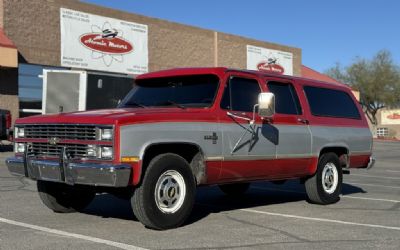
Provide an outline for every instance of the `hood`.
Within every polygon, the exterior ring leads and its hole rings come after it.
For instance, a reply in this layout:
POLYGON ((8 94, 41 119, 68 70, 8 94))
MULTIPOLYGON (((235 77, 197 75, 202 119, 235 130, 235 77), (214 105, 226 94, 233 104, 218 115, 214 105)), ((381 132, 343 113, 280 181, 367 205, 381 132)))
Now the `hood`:
POLYGON ((86 111, 56 114, 40 115, 17 119, 16 124, 103 124, 101 125, 109 124, 122 125, 127 124, 149 122, 171 121, 201 120, 210 120, 210 111, 207 109, 190 109, 192 108, 183 109, 172 107, 166 108, 129 108, 107 109, 86 111))

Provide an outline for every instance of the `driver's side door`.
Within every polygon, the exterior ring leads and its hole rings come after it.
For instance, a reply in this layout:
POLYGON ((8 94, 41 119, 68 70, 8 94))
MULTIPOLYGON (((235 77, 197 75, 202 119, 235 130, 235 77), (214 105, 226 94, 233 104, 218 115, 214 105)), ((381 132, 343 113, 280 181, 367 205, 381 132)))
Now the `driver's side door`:
POLYGON ((255 114, 255 121, 254 125, 249 124, 252 119, 254 106, 258 101, 258 96, 262 91, 259 81, 253 75, 231 75, 227 80, 221 102, 221 108, 222 110, 220 119, 221 123, 223 150, 223 159, 220 177, 221 181, 231 181, 249 179, 256 179, 262 177, 266 177, 273 176, 275 171, 274 164, 274 160, 276 156, 276 145, 278 142, 278 132, 275 128, 255 114))

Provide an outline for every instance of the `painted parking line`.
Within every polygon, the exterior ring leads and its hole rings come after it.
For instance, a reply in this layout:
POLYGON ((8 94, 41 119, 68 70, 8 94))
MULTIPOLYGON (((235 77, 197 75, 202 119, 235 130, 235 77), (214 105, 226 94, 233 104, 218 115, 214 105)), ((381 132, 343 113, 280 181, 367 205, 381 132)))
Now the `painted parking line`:
POLYGON ((4 223, 12 225, 26 228, 53 234, 63 236, 70 237, 87 241, 95 243, 102 244, 125 250, 147 250, 147 249, 132 245, 124 244, 125 243, 116 242, 99 238, 84 235, 73 233, 71 233, 59 230, 44 227, 25 223, 7 219, 3 218, 0 217, 0 223, 4 223))
POLYGON ((356 185, 367 186, 380 187, 385 188, 396 189, 400 189, 400 186, 390 186, 386 185, 370 184, 365 183, 351 182, 346 182, 346 184, 356 185))
POLYGON ((271 216, 275 216, 289 218, 299 219, 311 221, 323 222, 339 224, 358 226, 364 227, 375 228, 385 229, 392 230, 400 231, 400 227, 388 226, 376 224, 369 224, 352 222, 340 220, 326 219, 325 218, 311 217, 301 216, 289 214, 277 213, 262 211, 257 210, 253 209, 240 209, 240 211, 248 212, 251 213, 262 214, 271 216))
POLYGON ((356 174, 351 174, 350 176, 368 177, 369 178, 378 178, 387 179, 396 180, 400 180, 400 177, 394 177, 382 176, 372 175, 356 174))
POLYGON ((349 196, 345 195, 347 196, 340 196, 344 198, 357 199, 365 200, 378 201, 388 202, 395 203, 400 203, 400 200, 385 199, 379 198, 373 198, 365 197, 353 196, 349 196))
POLYGON ((400 173, 400 170, 385 170, 386 172, 395 173, 400 173))
MULTIPOLYGON (((341 195, 342 198, 357 199, 375 201, 380 201, 394 203, 400 203, 400 200, 387 199, 377 198, 364 197, 356 196, 345 195, 341 195)), ((307 194, 304 192, 297 191, 282 189, 276 188, 272 188, 254 187, 250 187, 253 189, 260 190, 275 191, 292 193, 307 194)))
MULTIPOLYGON (((261 214, 280 217, 305 220, 311 221, 324 222, 338 224, 357 226, 383 229, 400 231, 400 227, 390 226, 375 224, 360 223, 340 220, 326 219, 324 218, 312 217, 295 215, 291 214, 277 213, 273 212, 263 211, 252 209, 239 209, 235 211, 241 211, 250 213, 261 214)), ((208 204, 196 203, 196 205, 204 206, 208 207, 217 208, 221 208, 221 206, 211 205, 213 204, 208 204)), ((231 210, 234 211, 236 210, 231 210)))

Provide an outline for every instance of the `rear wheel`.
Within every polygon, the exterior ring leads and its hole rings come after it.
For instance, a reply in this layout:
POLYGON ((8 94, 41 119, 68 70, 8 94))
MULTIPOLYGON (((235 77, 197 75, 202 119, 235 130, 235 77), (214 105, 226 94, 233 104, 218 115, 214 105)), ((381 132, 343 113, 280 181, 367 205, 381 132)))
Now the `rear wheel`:
POLYGON ((342 170, 339 159, 336 154, 332 153, 326 153, 320 157, 316 173, 305 181, 305 186, 308 197, 311 202, 319 204, 331 204, 340 200, 339 196, 341 191, 343 178, 342 170))
POLYGON ((82 210, 88 206, 95 197, 95 192, 82 188, 73 186, 69 186, 65 184, 37 180, 37 187, 39 196, 45 206, 57 213, 69 213, 82 210))
POLYGON ((135 189, 134 193, 131 199, 132 208, 135 215, 146 227, 159 230, 174 228, 182 225, 190 214, 192 210, 195 198, 196 182, 190 167, 186 160, 175 154, 168 153, 157 156, 151 160, 145 174, 141 185, 135 189))
POLYGON ((229 196, 240 195, 244 194, 249 188, 250 187, 250 183, 232 183, 234 184, 229 184, 219 185, 220 190, 229 196))

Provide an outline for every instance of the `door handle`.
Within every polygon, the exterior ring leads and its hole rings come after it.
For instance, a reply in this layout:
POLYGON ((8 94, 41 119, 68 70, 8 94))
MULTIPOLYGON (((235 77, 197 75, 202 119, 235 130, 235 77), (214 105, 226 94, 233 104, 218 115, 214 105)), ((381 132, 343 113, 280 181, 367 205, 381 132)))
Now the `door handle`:
POLYGON ((308 126, 309 122, 307 119, 299 118, 296 120, 301 123, 306 124, 307 124, 308 126))

